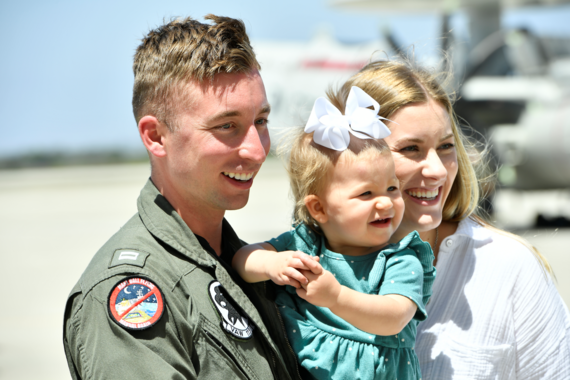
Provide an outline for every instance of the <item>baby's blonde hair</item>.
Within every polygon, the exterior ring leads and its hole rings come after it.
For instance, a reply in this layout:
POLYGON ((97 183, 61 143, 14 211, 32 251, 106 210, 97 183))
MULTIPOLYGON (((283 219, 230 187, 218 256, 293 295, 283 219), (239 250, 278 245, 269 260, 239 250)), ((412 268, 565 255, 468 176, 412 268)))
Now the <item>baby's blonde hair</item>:
POLYGON ((327 148, 318 144, 313 141, 313 133, 306 133, 300 127, 291 138, 292 143, 290 149, 282 145, 279 150, 280 154, 288 151, 289 155, 286 161, 286 167, 289 175, 292 194, 295 202, 293 216, 293 224, 297 225, 303 223, 316 232, 321 233, 318 223, 310 214, 305 204, 305 198, 309 195, 321 195, 327 185, 330 174, 340 160, 352 160, 368 154, 377 154, 390 153, 384 140, 366 139, 361 139, 351 136, 351 141, 347 149, 343 151, 338 151, 327 148))

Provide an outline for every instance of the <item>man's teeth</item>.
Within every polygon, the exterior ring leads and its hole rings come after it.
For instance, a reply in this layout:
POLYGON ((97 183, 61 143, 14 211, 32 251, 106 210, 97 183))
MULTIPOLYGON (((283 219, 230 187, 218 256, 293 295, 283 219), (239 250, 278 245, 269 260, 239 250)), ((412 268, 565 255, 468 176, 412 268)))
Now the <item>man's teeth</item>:
POLYGON ((254 173, 239 173, 223 172, 223 174, 231 178, 243 181, 247 181, 252 178, 254 173))
POLYGON ((432 191, 420 190, 410 190, 409 189, 408 194, 414 197, 419 198, 434 199, 438 196, 439 190, 440 189, 436 189, 432 191))

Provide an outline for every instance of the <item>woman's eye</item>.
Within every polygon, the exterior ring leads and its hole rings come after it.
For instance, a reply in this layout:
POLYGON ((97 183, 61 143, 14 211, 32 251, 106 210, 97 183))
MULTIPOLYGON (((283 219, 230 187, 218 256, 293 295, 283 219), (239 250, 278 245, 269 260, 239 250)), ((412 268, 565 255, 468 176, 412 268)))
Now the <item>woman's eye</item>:
POLYGON ((444 144, 439 148, 445 150, 452 149, 455 145, 452 143, 447 143, 445 144, 444 144))
POLYGON ((413 146, 408 146, 401 149, 399 150, 402 151, 407 152, 414 151, 418 151, 419 149, 417 145, 411 145, 413 146))

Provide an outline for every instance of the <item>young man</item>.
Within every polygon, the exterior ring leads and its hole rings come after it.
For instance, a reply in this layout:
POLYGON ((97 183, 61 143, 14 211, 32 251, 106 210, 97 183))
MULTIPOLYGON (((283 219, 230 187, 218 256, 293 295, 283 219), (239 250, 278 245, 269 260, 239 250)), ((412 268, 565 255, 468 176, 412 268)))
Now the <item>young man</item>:
POLYGON ((285 379, 300 378, 295 358, 288 346, 279 314, 272 300, 271 289, 261 284, 252 286, 244 283, 230 266, 234 252, 243 245, 224 218, 224 211, 242 208, 247 202, 252 182, 271 147, 266 123, 270 109, 256 59, 241 21, 229 18, 207 15, 212 24, 203 24, 191 19, 175 20, 152 31, 144 38, 136 53, 133 67, 135 76, 133 107, 140 135, 151 160, 151 175, 138 200, 138 213, 98 251, 69 296, 64 319, 64 345, 71 374, 74 379, 132 378, 141 379, 285 379))

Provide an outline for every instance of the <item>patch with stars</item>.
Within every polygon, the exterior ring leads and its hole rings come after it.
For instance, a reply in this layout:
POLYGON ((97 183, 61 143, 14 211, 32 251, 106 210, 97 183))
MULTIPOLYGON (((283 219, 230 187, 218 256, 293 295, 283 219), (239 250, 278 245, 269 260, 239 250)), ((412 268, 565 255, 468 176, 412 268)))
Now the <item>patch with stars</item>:
POLYGON ((147 278, 141 277, 130 277, 122 280, 113 287, 109 295, 108 304, 108 308, 109 314, 114 321, 122 327, 129 330, 144 330, 156 324, 160 319, 164 310, 164 300, 161 292, 157 285, 147 278))
POLYGON ((221 326, 224 331, 237 338, 245 340, 250 339, 253 334, 253 325, 251 325, 247 316, 242 315, 243 311, 240 313, 239 309, 237 308, 229 302, 230 299, 219 281, 212 281, 209 285, 208 289, 210 297, 217 310, 221 317, 221 326))

